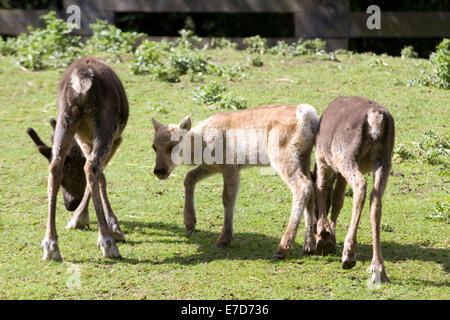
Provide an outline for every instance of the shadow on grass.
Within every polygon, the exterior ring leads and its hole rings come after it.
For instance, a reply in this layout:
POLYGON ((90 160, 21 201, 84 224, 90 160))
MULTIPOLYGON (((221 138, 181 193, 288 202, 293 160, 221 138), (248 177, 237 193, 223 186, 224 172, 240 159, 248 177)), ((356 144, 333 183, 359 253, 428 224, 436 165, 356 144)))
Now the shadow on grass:
MULTIPOLYGON (((197 230, 189 237, 184 240, 188 243, 196 243, 199 247, 199 253, 185 256, 181 255, 167 258, 155 263, 160 264, 198 264, 223 259, 236 260, 255 260, 270 259, 273 254, 276 250, 280 240, 281 239, 257 233, 235 233, 232 241, 229 247, 222 249, 213 248, 212 246, 218 238, 219 233, 202 230, 197 230)), ((394 262, 398 262, 410 260, 414 260, 437 263, 442 265, 444 272, 448 273, 450 269, 450 249, 432 248, 423 247, 415 244, 402 244, 390 241, 391 242, 382 242, 382 251, 385 261, 394 262)), ((159 234, 165 237, 169 236, 178 237, 174 240, 166 239, 155 240, 161 243, 180 243, 180 237, 184 237, 186 230, 182 227, 175 224, 171 224, 162 222, 154 223, 146 223, 134 221, 124 221, 120 223, 129 230, 135 230, 137 227, 140 233, 147 234, 159 234), (150 233, 144 229, 151 230, 150 233), (158 231, 164 231, 162 234, 158 231)), ((357 259, 361 262, 370 262, 372 258, 372 246, 367 244, 358 244, 357 250, 357 259)), ((303 238, 299 240, 294 249, 286 259, 300 258, 307 259, 308 256, 302 253, 303 238)), ((340 256, 343 247, 343 243, 338 243, 337 254, 325 257, 330 263, 340 263, 340 256)), ((138 244, 140 241, 134 241, 133 244, 138 244)), ((146 261, 138 261, 138 263, 142 263, 146 261)), ((273 261, 278 262, 275 258, 273 261)))
MULTIPOLYGON (((281 239, 257 233, 235 233, 229 247, 222 249, 212 247, 220 233, 203 230, 196 230, 189 238, 185 238, 186 231, 183 226, 171 223, 158 222, 154 223, 147 223, 136 221, 121 221, 123 230, 132 230, 145 236, 152 236, 152 240, 130 240, 120 245, 129 245, 133 246, 145 243, 180 243, 197 244, 199 253, 187 255, 177 255, 162 259, 137 259, 124 257, 116 260, 111 260, 102 258, 70 261, 74 263, 96 263, 105 265, 122 264, 129 264, 134 265, 141 264, 158 265, 163 264, 186 265, 194 265, 206 263, 217 260, 268 260, 274 263, 279 263, 279 259, 271 259, 281 239)), ((441 265, 444 272, 448 273, 450 269, 450 249, 428 248, 413 244, 402 244, 394 242, 382 242, 382 251, 384 260, 393 263, 412 260, 437 263, 441 265)), ((321 259, 325 262, 340 265, 340 261, 343 243, 338 243, 336 254, 325 257, 311 257, 302 253, 303 239, 299 239, 286 259, 303 259, 321 259)), ((370 263, 372 256, 372 246, 367 244, 358 244, 357 251, 357 258, 358 262, 370 263)), ((412 278, 409 282, 427 286, 442 287, 450 287, 448 281, 438 282, 412 278)))

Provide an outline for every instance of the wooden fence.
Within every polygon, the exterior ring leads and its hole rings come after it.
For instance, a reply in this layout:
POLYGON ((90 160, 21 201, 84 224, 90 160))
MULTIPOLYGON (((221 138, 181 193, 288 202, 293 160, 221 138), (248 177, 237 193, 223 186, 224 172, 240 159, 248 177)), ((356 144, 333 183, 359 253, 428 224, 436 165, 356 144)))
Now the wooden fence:
MULTIPOLYGON (((371 15, 364 12, 350 12, 349 0, 63 0, 64 9, 73 4, 80 6, 81 12, 81 29, 75 32, 88 37, 92 32, 88 26, 97 19, 104 19, 113 23, 115 12, 152 12, 156 13, 169 12, 196 13, 292 13, 294 18, 295 32, 295 38, 284 38, 288 43, 299 37, 308 38, 322 38, 327 40, 328 49, 347 48, 348 38, 395 37, 399 38, 436 37, 450 37, 450 11, 440 12, 385 12, 381 8, 381 29, 368 29, 366 25, 367 18, 371 15)), ((8 9, 0 11, 0 34, 7 35, 16 35, 27 30, 27 26, 42 27, 44 22, 38 18, 49 10, 26 10, 8 9)), ((64 11, 58 12, 58 16, 62 18, 70 16, 64 11)), ((274 43, 278 38, 269 38, 269 43, 274 43)))

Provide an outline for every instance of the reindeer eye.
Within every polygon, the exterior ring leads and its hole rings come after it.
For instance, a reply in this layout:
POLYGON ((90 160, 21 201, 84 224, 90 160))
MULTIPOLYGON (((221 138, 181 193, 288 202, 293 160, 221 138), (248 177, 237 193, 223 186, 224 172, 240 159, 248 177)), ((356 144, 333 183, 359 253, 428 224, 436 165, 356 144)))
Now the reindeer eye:
POLYGON ((155 152, 156 152, 156 145, 154 144, 153 143, 152 147, 155 152))

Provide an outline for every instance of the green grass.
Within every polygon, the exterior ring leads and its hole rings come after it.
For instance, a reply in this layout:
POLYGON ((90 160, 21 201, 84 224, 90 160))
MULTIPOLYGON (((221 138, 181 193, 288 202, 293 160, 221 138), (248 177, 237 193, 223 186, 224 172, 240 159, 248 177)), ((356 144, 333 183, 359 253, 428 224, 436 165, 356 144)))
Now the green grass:
MULTIPOLYGON (((47 142, 52 130, 47 121, 56 115, 56 100, 59 78, 64 70, 24 71, 10 58, 0 58, 0 299, 449 299, 450 224, 426 219, 438 202, 449 201, 449 166, 425 164, 412 159, 394 163, 393 172, 405 175, 391 175, 383 201, 382 250, 390 282, 378 288, 367 288, 372 251, 367 199, 358 233, 358 262, 351 271, 340 268, 340 253, 350 220, 351 198, 347 197, 337 227, 338 254, 325 257, 302 255, 304 224, 300 225, 294 251, 283 261, 270 260, 289 219, 291 200, 290 192, 278 176, 263 176, 256 167, 243 172, 235 219, 235 235, 230 247, 225 249, 212 248, 221 230, 223 215, 221 195, 222 177, 214 176, 200 183, 196 190, 197 230, 189 239, 185 238, 182 212, 184 197, 183 177, 190 167, 179 167, 167 181, 160 181, 153 175, 154 153, 150 147, 153 136, 152 115, 162 122, 178 123, 185 115, 191 115, 194 123, 218 111, 192 101, 193 91, 202 83, 191 83, 186 76, 177 84, 155 81, 131 74, 127 63, 111 64, 125 84, 130 104, 130 118, 124 133, 124 142, 106 170, 110 200, 128 241, 118 245, 123 260, 104 260, 96 246, 97 228, 92 203, 90 207, 91 229, 86 231, 64 229, 71 215, 65 210, 59 194, 57 212, 57 227, 63 263, 42 261, 41 241, 44 236, 47 213, 47 162, 35 149, 25 130, 31 125, 47 142), (168 113, 157 113, 153 107, 158 104, 164 105, 168 113)), ((405 59, 365 54, 338 55, 339 62, 326 60, 324 56, 307 56, 290 58, 262 55, 263 67, 249 67, 247 79, 235 83, 211 76, 204 76, 205 84, 211 80, 228 87, 228 92, 246 99, 251 107, 275 103, 299 104, 310 103, 321 113, 334 98, 340 95, 362 95, 379 102, 390 110, 396 120, 396 143, 402 143, 411 151, 426 130, 449 134, 450 104, 449 91, 420 87, 407 87, 406 83, 430 68, 424 59, 405 59)), ((213 61, 245 64, 247 53, 230 50, 211 50, 213 61)))

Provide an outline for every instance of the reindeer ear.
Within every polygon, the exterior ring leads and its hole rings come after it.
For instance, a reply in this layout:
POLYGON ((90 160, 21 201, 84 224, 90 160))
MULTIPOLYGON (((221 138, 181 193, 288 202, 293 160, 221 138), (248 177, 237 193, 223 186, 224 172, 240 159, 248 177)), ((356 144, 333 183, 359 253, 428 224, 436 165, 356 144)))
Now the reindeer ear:
POLYGON ((152 121, 155 131, 157 131, 162 125, 163 127, 163 124, 159 122, 154 118, 152 116, 152 121))
POLYGON ((51 118, 50 120, 50 124, 52 127, 54 131, 56 127, 56 120, 53 118, 51 118))
POLYGON ((188 116, 184 118, 181 122, 179 126, 180 128, 181 129, 189 131, 191 128, 191 121, 190 116, 188 116))
POLYGON ((36 145, 39 152, 44 156, 50 161, 51 159, 52 153, 52 149, 49 147, 44 143, 42 141, 37 134, 32 128, 28 128, 27 131, 27 133, 36 145))

